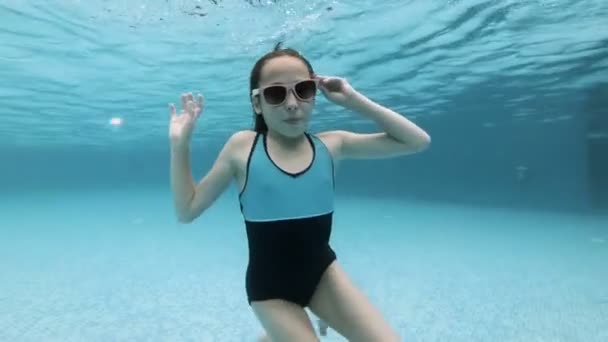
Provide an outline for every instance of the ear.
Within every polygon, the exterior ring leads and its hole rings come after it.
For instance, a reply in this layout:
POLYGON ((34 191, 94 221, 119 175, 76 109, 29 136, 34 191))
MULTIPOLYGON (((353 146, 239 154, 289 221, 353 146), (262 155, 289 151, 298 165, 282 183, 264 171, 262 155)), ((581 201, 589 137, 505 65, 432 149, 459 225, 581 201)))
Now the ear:
POLYGON ((260 104, 259 95, 253 95, 251 98, 253 108, 256 114, 261 115, 262 113, 261 105, 260 104))

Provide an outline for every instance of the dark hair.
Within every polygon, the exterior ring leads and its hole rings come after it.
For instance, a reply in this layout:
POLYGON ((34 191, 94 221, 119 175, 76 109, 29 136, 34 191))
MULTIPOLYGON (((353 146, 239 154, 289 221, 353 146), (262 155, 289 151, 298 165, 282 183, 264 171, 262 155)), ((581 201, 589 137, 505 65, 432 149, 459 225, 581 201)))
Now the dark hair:
MULTIPOLYGON (((308 60, 297 51, 291 48, 281 48, 282 42, 278 42, 275 46, 273 50, 260 58, 255 64, 250 75, 250 88, 249 93, 250 95, 252 90, 259 87, 261 71, 267 61, 273 58, 284 56, 291 56, 300 59, 306 65, 311 76, 314 74, 313 68, 308 60)), ((254 130, 257 132, 267 132, 268 129, 262 115, 257 115, 254 109, 253 113, 254 117, 254 130)))

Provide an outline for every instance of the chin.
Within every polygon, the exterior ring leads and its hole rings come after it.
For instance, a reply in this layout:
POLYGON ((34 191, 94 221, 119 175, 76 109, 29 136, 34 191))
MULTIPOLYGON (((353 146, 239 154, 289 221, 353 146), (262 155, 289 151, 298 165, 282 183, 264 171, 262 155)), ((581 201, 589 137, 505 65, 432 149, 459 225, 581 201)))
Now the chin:
POLYGON ((293 138, 298 137, 304 134, 309 126, 302 124, 301 125, 286 127, 280 130, 281 134, 287 137, 293 138))
POLYGON ((281 132, 281 134, 287 137, 292 138, 296 138, 301 136, 307 131, 302 129, 300 130, 292 130, 285 132, 281 132))

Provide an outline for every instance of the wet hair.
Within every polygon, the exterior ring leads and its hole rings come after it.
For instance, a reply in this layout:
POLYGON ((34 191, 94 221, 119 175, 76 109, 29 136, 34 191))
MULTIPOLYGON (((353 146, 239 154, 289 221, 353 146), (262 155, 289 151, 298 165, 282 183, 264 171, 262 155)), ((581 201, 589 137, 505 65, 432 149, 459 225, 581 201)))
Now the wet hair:
MULTIPOLYGON (((311 76, 314 74, 313 68, 308 60, 297 51, 291 48, 282 48, 282 42, 280 42, 275 45, 274 49, 263 56, 255 63, 250 75, 250 83, 249 96, 252 90, 258 88, 259 86, 261 71, 266 62, 276 57, 289 56, 297 58, 302 61, 306 65, 311 76)), ((268 128, 262 115, 258 115, 254 109, 253 113, 254 119, 254 131, 259 132, 267 132, 268 128)))

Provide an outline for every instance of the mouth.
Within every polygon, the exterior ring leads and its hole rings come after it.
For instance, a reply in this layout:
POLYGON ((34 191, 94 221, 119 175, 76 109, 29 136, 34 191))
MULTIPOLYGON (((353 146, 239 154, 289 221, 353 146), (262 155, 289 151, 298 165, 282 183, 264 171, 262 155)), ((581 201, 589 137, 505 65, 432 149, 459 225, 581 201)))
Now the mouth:
POLYGON ((291 119, 286 119, 283 121, 289 124, 297 124, 303 121, 302 119, 296 118, 289 118, 291 119))

